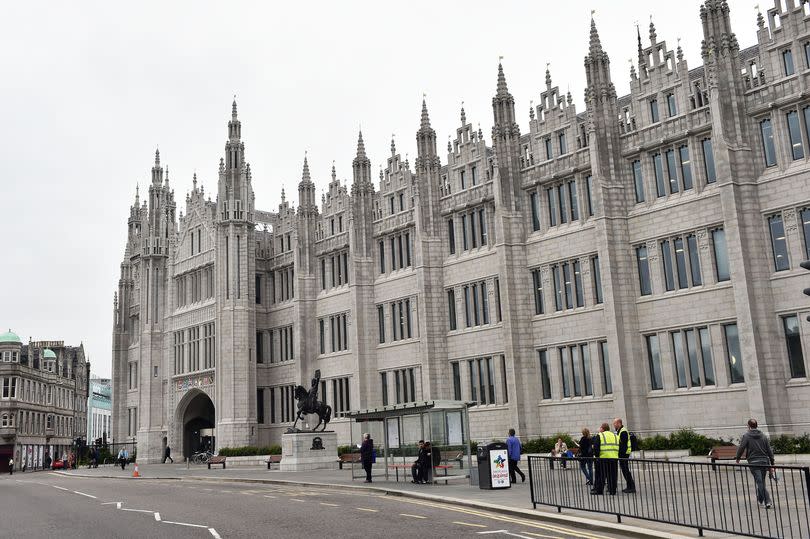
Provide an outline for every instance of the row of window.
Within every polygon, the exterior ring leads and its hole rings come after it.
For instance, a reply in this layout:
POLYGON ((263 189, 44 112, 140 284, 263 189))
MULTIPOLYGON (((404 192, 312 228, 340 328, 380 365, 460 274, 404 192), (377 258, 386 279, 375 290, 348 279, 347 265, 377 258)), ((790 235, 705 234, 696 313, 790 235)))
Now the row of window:
POLYGON ((322 290, 326 290, 328 285, 331 288, 349 284, 348 251, 343 252, 335 253, 329 256, 325 256, 320 259, 320 269, 322 290), (327 266, 329 270, 327 273, 327 266))
MULTIPOLYGON (((269 395, 269 423, 273 424, 280 423, 290 423, 294 421, 297 413, 297 407, 295 399, 295 385, 286 385, 267 388, 269 395)), ((350 389, 350 377, 340 377, 321 381, 319 399, 325 403, 330 403, 333 417, 342 417, 351 410, 350 389)), ((265 424, 265 388, 257 388, 257 421, 261 424, 265 424)))
MULTIPOLYGON (((602 396, 612 394, 612 384, 607 343, 606 341, 600 341, 592 344, 586 343, 580 343, 556 347, 560 396, 564 398, 588 396, 594 395, 593 372, 594 365, 591 360, 591 347, 596 346, 598 376, 601 382, 601 390, 602 396)), ((542 399, 547 400, 553 398, 552 379, 558 378, 552 375, 552 365, 554 349, 543 349, 538 351, 540 381, 542 399)))
MULTIPOLYGON (((792 51, 791 49, 787 49, 782 52, 783 67, 785 76, 790 76, 796 73, 792 51)), ((805 64, 806 68, 810 68, 810 42, 805 42, 803 45, 803 50, 805 58, 805 64)), ((802 2, 803 5, 805 2, 802 2)))
POLYGON ((380 275, 390 272, 400 269, 411 267, 412 263, 411 248, 411 233, 406 231, 389 236, 387 239, 381 239, 378 244, 379 266, 380 275), (386 242, 389 246, 388 252, 389 262, 387 266, 386 262, 386 242))
MULTIPOLYGON (((668 338, 672 347, 675 376, 677 387, 682 388, 711 386, 716 385, 715 371, 712 356, 710 335, 707 327, 698 327, 669 332, 668 338)), ((725 342, 726 359, 730 384, 745 382, 737 323, 722 325, 725 342)), ((662 369, 661 350, 658 333, 645 335, 650 383, 651 390, 664 390, 664 381, 662 369)))
MULTIPOLYGON (((584 288, 581 263, 579 259, 550 265, 554 289, 554 305, 557 312, 569 309, 579 308, 585 306, 584 288)), ((545 314, 545 301, 541 269, 536 269, 531 272, 532 278, 535 308, 535 315, 545 314)), ((595 304, 603 304, 603 299, 599 259, 598 255, 590 258, 589 262, 593 278, 592 283, 593 297, 595 304)))
MULTIPOLYGON (((771 241, 774 265, 775 271, 780 271, 789 270, 791 266, 790 261, 788 245, 785 230, 784 218, 782 213, 778 213, 770 216, 767 218, 771 241)), ((799 209, 798 214, 799 224, 802 230, 804 238, 804 259, 810 259, 810 207, 799 209)))
MULTIPOLYGON (((347 313, 333 315, 328 317, 328 330, 330 342, 330 351, 331 353, 349 350, 349 341, 347 325, 347 313)), ((319 336, 320 354, 323 355, 327 353, 326 348, 327 318, 321 318, 318 320, 319 330, 319 336)))
POLYGON ((294 298, 295 287, 294 274, 294 265, 289 266, 269 272, 269 283, 270 299, 272 304, 279 302, 289 301, 294 298))
POLYGON ((448 237, 450 254, 456 254, 456 223, 457 221, 461 231, 462 243, 462 249, 466 251, 487 245, 488 241, 488 236, 487 213, 485 208, 481 207, 467 211, 447 220, 448 230, 448 237))
POLYGON ((257 363, 265 363, 266 357, 271 364, 279 362, 289 361, 294 359, 294 340, 293 325, 288 325, 283 327, 273 328, 266 331, 257 331, 256 336, 256 357, 257 363), (265 333, 267 337, 265 344, 265 333))
POLYGON ((394 397, 397 404, 417 401, 416 382, 417 376, 413 367, 408 368, 398 369, 391 371, 381 372, 382 401, 383 406, 387 406, 390 402, 394 402, 394 397), (389 397, 389 374, 395 386, 393 398, 389 397))
MULTIPOLYGON (((786 113, 787 134, 788 134, 792 160, 796 160, 803 159, 805 155, 804 146, 805 144, 802 139, 802 131, 809 140, 810 138, 810 106, 807 106, 802 109, 801 119, 798 110, 793 110, 786 113), (802 117, 804 124, 804 131, 801 127, 802 117)), ((771 118, 765 118, 759 122, 763 145, 763 151, 766 167, 776 166, 777 162, 777 154, 774 140, 773 129, 771 118)))
POLYGON ((201 233, 202 231, 202 227, 197 227, 196 230, 192 230, 189 232, 190 240, 190 256, 198 254, 202 251, 202 237, 201 233))
POLYGON ((215 293, 214 278, 214 269, 213 265, 209 265, 176 277, 175 276, 176 306, 180 307, 213 298, 215 293))
MULTIPOLYGON (((703 284, 697 240, 695 234, 689 234, 685 236, 677 236, 660 240, 658 245, 661 253, 662 270, 666 291, 682 289, 703 284)), ((712 244, 715 267, 715 275, 717 282, 730 281, 730 271, 725 234, 724 228, 718 228, 711 231, 712 244)), ((640 287, 640 294, 644 296, 652 294, 652 284, 649 254, 647 245, 636 246, 636 256, 640 287)))
POLYGON ((453 385, 454 400, 466 400, 475 402, 479 405, 505 404, 509 402, 506 369, 506 361, 504 356, 489 356, 459 361, 450 362, 453 385))
MULTIPOLYGON (((173 371, 175 375, 214 368, 216 364, 215 323, 211 322, 200 325, 176 331, 173 335, 173 371)), ((137 362, 134 367, 134 374, 132 369, 133 361, 130 365, 130 389, 137 389, 137 362)), ((157 376, 157 370, 153 375, 157 376)))
POLYGON ((405 191, 401 191, 394 195, 389 196, 388 200, 389 202, 389 214, 392 215, 398 211, 401 212, 406 210, 405 191), (396 209, 398 206, 398 210, 396 209))
MULTIPOLYGON (((541 199, 545 199, 545 204, 547 211, 549 228, 559 225, 580 220, 580 213, 578 183, 576 179, 572 179, 547 187, 542 191, 533 191, 529 193, 529 204, 531 212, 532 230, 539 231, 542 226, 541 208, 543 204, 541 199)), ((588 216, 594 216, 593 185, 592 175, 587 175, 581 183, 585 185, 585 199, 586 205, 585 210, 588 216)))
MULTIPOLYGON (((650 156, 655 184, 656 194, 659 198, 685 190, 693 189, 693 180, 689 148, 685 143, 677 148, 677 154, 674 148, 666 150, 662 156, 661 152, 656 152, 650 156)), ((717 178, 711 138, 706 138, 700 141, 703 155, 704 170, 708 184, 715 183, 717 178)), ((642 164, 641 160, 634 160, 631 165, 631 171, 633 178, 636 204, 646 201, 646 189, 642 164)))
MULTIPOLYGON (((665 99, 666 105, 666 109, 669 119, 677 115, 677 107, 674 93, 671 92, 666 94, 665 99)), ((651 123, 658 123, 660 120, 659 107, 658 98, 654 98, 649 101, 650 118, 651 123)))
POLYGON ((395 342, 400 340, 411 339, 415 333, 415 327, 412 322, 411 299, 408 298, 390 302, 389 306, 391 331, 389 337, 386 336, 385 307, 383 304, 377 305, 379 342, 380 344, 385 343, 387 339, 391 342, 395 342))
POLYGON ((16 363, 19 362, 19 351, 3 351, 0 355, 2 359, 2 362, 7 363, 12 362, 16 363))
MULTIPOLYGON (((467 328, 491 324, 491 319, 488 289, 486 281, 465 284, 461 287, 464 304, 464 321, 467 328)), ((456 289, 448 289, 446 292, 448 301, 449 331, 458 330, 458 324, 456 310, 456 289)), ((495 288, 496 310, 496 321, 501 323, 502 317, 499 278, 494 280, 495 288)))
POLYGON ((62 416, 25 410, 21 410, 17 412, 17 418, 16 423, 14 414, 3 414, 0 418, 0 426, 6 427, 12 427, 16 424, 18 428, 19 434, 32 435, 44 435, 46 430, 54 429, 54 436, 72 437, 74 433, 73 426, 73 417, 62 416))

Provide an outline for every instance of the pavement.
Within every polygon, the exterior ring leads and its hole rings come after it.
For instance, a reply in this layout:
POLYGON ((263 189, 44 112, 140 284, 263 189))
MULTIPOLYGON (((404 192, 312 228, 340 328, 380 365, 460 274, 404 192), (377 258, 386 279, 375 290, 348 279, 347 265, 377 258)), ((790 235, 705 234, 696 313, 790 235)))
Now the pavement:
MULTIPOLYGON (((94 506, 92 523, 106 515, 116 521, 121 513, 128 524, 134 512, 142 519, 126 529, 142 537, 159 532, 159 536, 183 537, 191 530, 197 538, 202 530, 215 537, 270 536, 300 537, 327 534, 337 537, 365 537, 371 536, 411 537, 425 532, 431 537, 513 536, 528 538, 573 538, 602 539, 622 537, 671 538, 695 537, 696 532, 687 528, 626 519, 620 524, 612 516, 566 510, 560 515, 553 509, 532 509, 528 483, 519 483, 503 490, 483 490, 460 481, 437 485, 417 485, 377 477, 371 485, 352 479, 350 470, 320 470, 308 472, 283 472, 262 467, 234 467, 223 470, 182 464, 139 465, 141 477, 133 480, 131 464, 125 471, 112 466, 57 472, 32 472, 0 477, 0 495, 21 508, 7 508, 4 513, 13 515, 12 522, 47 498, 70 500, 43 504, 48 515, 53 508, 68 504, 60 513, 71 514, 76 503, 94 506), (10 487, 27 495, 8 498, 2 492, 10 487), (154 516, 152 520, 142 518, 146 514, 154 516)), ((90 529, 70 520, 76 526, 76 537, 104 536, 108 520, 90 529)), ((15 531, 14 537, 41 537, 50 519, 41 519, 41 524, 28 535, 19 535, 20 527, 2 526, 15 531)), ((73 537, 71 529, 60 524, 60 536, 73 537)), ((707 537, 725 537, 720 534, 705 533, 707 537)))

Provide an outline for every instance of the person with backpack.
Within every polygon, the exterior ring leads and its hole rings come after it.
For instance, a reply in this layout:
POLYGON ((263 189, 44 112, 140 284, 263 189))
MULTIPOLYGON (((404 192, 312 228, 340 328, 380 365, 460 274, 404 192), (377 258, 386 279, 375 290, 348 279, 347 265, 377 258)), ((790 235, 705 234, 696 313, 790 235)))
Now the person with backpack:
POLYGON ((629 461, 633 449, 631 437, 630 433, 624 425, 622 418, 615 418, 613 422, 613 426, 618 437, 619 441, 619 467, 624 478, 626 485, 622 492, 627 494, 636 492, 634 479, 629 468, 629 461))

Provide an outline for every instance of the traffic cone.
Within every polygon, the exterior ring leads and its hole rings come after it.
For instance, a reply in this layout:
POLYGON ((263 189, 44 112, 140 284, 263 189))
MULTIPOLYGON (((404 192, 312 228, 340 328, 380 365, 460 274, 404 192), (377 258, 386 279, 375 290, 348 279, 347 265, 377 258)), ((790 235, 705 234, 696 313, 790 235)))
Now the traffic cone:
POLYGON ((138 464, 136 461, 134 468, 134 470, 132 476, 133 478, 137 478, 140 477, 138 465, 138 464))

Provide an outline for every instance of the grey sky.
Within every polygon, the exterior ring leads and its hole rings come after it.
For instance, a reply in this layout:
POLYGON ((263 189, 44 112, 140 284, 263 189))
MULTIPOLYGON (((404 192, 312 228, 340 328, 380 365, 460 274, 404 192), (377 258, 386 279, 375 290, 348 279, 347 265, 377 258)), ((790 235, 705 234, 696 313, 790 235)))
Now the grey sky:
MULTIPOLYGON (((305 149, 318 191, 327 184, 333 158, 340 178, 350 178, 359 124, 375 171, 388 156, 391 136, 395 134, 398 151, 413 161, 422 94, 426 93, 432 122, 443 154, 448 134, 455 134, 462 99, 470 122, 479 123, 489 143, 498 58, 501 54, 522 130, 526 131, 530 99, 539 100, 548 61, 554 83, 564 92, 570 89, 578 110, 583 110, 584 68, 591 8, 612 64, 612 74, 619 96, 629 92, 629 58, 636 59, 636 20, 646 46, 650 13, 659 35, 674 50, 679 36, 690 67, 700 65, 700 2, 601 1, 559 3, 503 1, 495 2, 307 2, 271 4, 267 2, 6 2, 0 34, 0 108, 4 126, 0 133, 0 154, 3 164, 0 221, 4 247, 0 269, 0 329, 14 329, 23 339, 59 339, 73 345, 83 340, 96 374, 110 374, 112 306, 126 234, 126 220, 137 182, 146 185, 157 145, 181 210, 194 172, 214 197, 217 168, 224 144, 232 96, 237 94, 247 157, 251 163, 258 209, 277 210, 282 184, 294 201, 305 149)), ((731 1, 733 25, 742 48, 756 43, 755 1, 731 1)))

